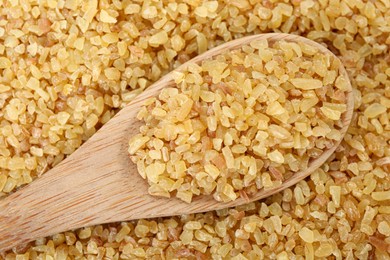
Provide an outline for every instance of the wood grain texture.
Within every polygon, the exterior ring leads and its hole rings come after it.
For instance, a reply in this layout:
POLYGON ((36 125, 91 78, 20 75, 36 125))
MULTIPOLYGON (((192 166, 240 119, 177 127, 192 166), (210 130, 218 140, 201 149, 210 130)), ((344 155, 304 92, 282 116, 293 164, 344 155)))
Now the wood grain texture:
MULTIPOLYGON (((76 151, 57 166, 24 188, 14 193, 0 201, 0 251, 10 249, 18 244, 64 231, 90 225, 143 218, 150 218, 186 214, 214 210, 243 204, 249 201, 239 197, 235 202, 225 203, 216 202, 211 196, 201 196, 194 198, 193 202, 189 204, 175 198, 168 199, 150 196, 147 192, 148 184, 139 175, 134 164, 130 161, 127 151, 129 137, 138 132, 140 124, 135 117, 143 101, 149 97, 158 95, 161 89, 170 85, 174 85, 171 74, 167 74, 137 97, 133 102, 124 108, 76 151)), ((332 53, 323 46, 300 36, 285 34, 271 33, 251 36, 232 41, 217 47, 194 58, 190 62, 198 62, 249 43, 254 40, 267 38, 270 42, 282 40, 298 42, 302 41, 318 48, 321 52, 332 53)), ((333 147, 325 151, 322 156, 311 162, 309 167, 306 171, 298 173, 286 180, 282 186, 267 191, 261 190, 248 200, 253 201, 269 196, 299 182, 324 163, 335 150, 340 142, 333 147)), ((342 135, 346 132, 351 120, 353 108, 352 88, 347 95, 347 104, 348 110, 342 116, 344 124, 342 135)), ((341 67, 340 72, 348 79, 345 69, 341 67)), ((182 70, 186 68, 188 62, 176 70, 182 70)))

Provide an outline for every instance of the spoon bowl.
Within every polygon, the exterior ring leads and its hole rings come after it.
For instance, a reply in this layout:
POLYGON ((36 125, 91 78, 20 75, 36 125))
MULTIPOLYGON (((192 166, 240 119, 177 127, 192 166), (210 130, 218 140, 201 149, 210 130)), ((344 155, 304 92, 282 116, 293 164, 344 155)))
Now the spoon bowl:
MULTIPOLYGON (((308 176, 325 162, 337 148, 341 141, 336 142, 334 146, 324 151, 320 157, 310 162, 306 170, 294 174, 283 182, 281 186, 266 190, 262 189, 248 198, 239 197, 237 200, 225 203, 216 201, 211 195, 195 197, 191 203, 186 203, 176 198, 165 198, 148 195, 148 184, 137 172, 137 168, 131 161, 127 153, 129 137, 138 132, 142 123, 135 118, 144 101, 153 96, 157 96, 163 88, 176 85, 171 72, 149 87, 132 102, 121 110, 94 135, 76 151, 59 164, 29 185, 8 196, 0 201, 0 251, 7 250, 21 243, 27 242, 40 237, 44 237, 64 231, 91 225, 144 218, 153 218, 210 211, 239 205, 264 198, 290 187, 308 176)), ((205 52, 179 67, 174 71, 182 71, 191 63, 197 63, 225 52, 239 48, 255 40, 266 39, 270 42, 283 40, 288 41, 303 42, 317 48, 320 52, 332 54, 328 49, 321 45, 308 39, 294 35, 278 33, 269 33, 250 36, 231 41, 205 52)), ((347 93, 347 110, 342 116, 343 126, 340 130, 342 137, 346 133, 352 117, 353 107, 352 88, 345 70, 342 65, 339 72, 347 79, 349 86, 347 93)))

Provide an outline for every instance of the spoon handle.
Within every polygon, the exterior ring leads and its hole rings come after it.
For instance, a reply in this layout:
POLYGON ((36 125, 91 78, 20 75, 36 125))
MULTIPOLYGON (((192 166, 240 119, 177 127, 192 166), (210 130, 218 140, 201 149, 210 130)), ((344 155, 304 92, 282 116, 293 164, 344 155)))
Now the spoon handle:
POLYGON ((128 178, 131 171, 136 171, 130 164, 130 160, 127 156, 127 132, 136 126, 131 121, 132 115, 131 106, 114 118, 99 131, 79 149, 58 165, 30 184, 5 198, 0 200, 0 250, 6 250, 22 242, 68 230, 88 225, 103 223, 115 220, 112 215, 119 212, 115 210, 110 213, 110 208, 118 207, 121 202, 126 201, 127 206, 137 202, 142 194, 136 188, 136 184, 143 179, 128 178))
MULTIPOLYGON (((79 152, 48 172, 42 177, 20 190, 4 199, 0 200, 0 249, 6 249, 35 238, 42 237, 63 231, 90 224, 95 219, 100 218, 99 209, 96 204, 101 202, 102 199, 109 198, 108 191, 102 179, 107 179, 114 182, 115 170, 108 161, 99 161, 91 154, 79 152)), ((117 185, 122 185, 119 181, 117 185)))

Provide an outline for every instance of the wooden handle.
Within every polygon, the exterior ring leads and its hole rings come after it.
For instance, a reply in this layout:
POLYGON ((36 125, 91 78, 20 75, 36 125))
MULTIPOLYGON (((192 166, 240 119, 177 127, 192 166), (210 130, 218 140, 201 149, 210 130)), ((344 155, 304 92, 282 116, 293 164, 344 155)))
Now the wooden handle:
MULTIPOLYGON (((77 152, 52 170, 45 174, 44 178, 40 178, 21 190, 0 201, 0 237, 0 248, 8 248, 22 242, 29 241, 36 238, 87 225, 92 223, 107 222, 106 215, 101 211, 107 209, 96 206, 103 203, 109 198, 112 187, 108 182, 106 186, 103 180, 114 181, 121 191, 124 189, 119 187, 125 183, 120 181, 121 175, 117 176, 117 169, 114 165, 119 162, 109 160, 105 160, 103 155, 99 161, 92 153, 83 153, 77 152)), ((128 194, 124 194, 123 199, 132 199, 128 194)), ((99 147, 94 147, 96 152, 99 153, 99 147)), ((104 154, 105 147, 101 146, 101 150, 104 154)), ((91 146, 98 143, 90 143, 91 146)), ((113 138, 115 142, 120 142, 113 138)))
POLYGON ((79 149, 57 166, 24 188, 0 201, 0 249, 7 249, 21 242, 26 241, 82 226, 108 222, 111 216, 108 208, 115 206, 116 202, 125 200, 136 202, 133 197, 138 194, 137 182, 144 182, 141 178, 137 179, 131 178, 129 171, 136 171, 127 156, 127 133, 140 127, 132 121, 136 112, 133 107, 129 106, 103 127, 79 149))

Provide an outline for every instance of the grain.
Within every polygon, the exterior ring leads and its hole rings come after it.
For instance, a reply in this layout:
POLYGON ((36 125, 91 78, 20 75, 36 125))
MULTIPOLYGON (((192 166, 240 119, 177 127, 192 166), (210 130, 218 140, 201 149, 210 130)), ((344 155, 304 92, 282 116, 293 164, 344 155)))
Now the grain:
POLYGON ((378 116, 383 113, 385 113, 387 109, 384 105, 376 103, 374 103, 369 106, 368 106, 364 112, 364 115, 368 118, 374 118, 378 116))
POLYGON ((115 23, 118 21, 113 17, 105 10, 101 10, 100 14, 100 18, 103 23, 115 23))
POLYGON ((305 90, 316 89, 323 87, 323 83, 319 80, 315 79, 297 78, 295 78, 290 80, 291 82, 296 88, 305 90))
POLYGON ((386 191, 384 191, 372 192, 372 197, 374 200, 381 201, 390 200, 390 190, 386 191))
POLYGON ((10 68, 11 64, 11 61, 6 57, 0 57, 0 69, 5 69, 10 68))
POLYGON ((154 47, 156 47, 160 45, 165 44, 168 40, 168 35, 165 31, 161 31, 151 36, 149 40, 149 44, 154 47))

